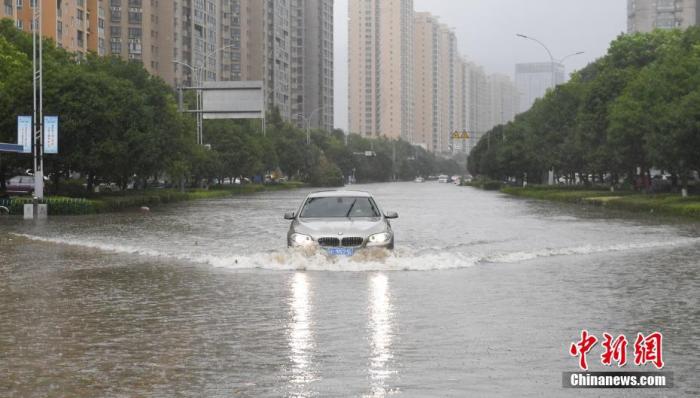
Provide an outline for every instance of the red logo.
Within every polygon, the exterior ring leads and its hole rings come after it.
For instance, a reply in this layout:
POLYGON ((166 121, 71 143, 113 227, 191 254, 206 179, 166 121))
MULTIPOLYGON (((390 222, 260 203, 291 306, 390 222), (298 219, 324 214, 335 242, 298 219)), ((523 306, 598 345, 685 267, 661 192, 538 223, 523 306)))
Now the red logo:
POLYGON ((627 359, 626 354, 626 348, 628 343, 626 338, 624 335, 620 335, 613 341, 612 335, 605 333, 603 335, 605 339, 602 344, 606 351, 601 356, 601 363, 607 366, 611 366, 613 361, 617 362, 617 367, 623 367, 626 363, 627 359))
MULTIPOLYGON (((659 332, 654 332, 645 337, 642 333, 638 333, 634 345, 634 364, 637 366, 644 366, 650 363, 654 365, 657 369, 662 369, 664 366, 662 355, 662 349, 663 335, 659 332)), ((615 363, 619 368, 625 366, 627 362, 627 351, 628 341, 625 335, 618 335, 615 339, 610 333, 603 333, 603 338, 601 345, 604 350, 600 357, 602 366, 613 366, 615 363)), ((571 344, 569 351, 570 355, 579 358, 579 367, 583 370, 588 370, 587 356, 597 343, 598 339, 594 335, 590 335, 587 330, 582 330, 580 340, 571 344)))
POLYGON ((587 361, 586 360, 586 356, 593 347, 597 342, 598 340, 595 336, 589 335, 587 330, 583 330, 581 334, 581 341, 571 344, 570 351, 570 355, 575 356, 579 356, 579 365, 581 369, 586 370, 588 369, 587 361))
POLYGON ((634 345, 635 349, 635 365, 640 366, 651 363, 658 369, 663 368, 664 364, 662 357, 662 342, 663 338, 662 334, 658 332, 655 332, 645 337, 640 333, 638 333, 637 338, 634 345))

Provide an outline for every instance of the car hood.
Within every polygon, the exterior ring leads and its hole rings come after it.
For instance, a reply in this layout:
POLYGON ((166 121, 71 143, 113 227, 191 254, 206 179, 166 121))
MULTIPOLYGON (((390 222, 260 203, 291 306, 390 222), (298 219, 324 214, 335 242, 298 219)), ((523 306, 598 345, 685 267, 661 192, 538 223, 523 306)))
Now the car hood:
POLYGON ((296 220, 293 224, 293 228, 295 232, 316 237, 321 236, 367 236, 376 233, 385 232, 388 228, 387 223, 381 218, 329 218, 325 219, 316 219, 296 220))

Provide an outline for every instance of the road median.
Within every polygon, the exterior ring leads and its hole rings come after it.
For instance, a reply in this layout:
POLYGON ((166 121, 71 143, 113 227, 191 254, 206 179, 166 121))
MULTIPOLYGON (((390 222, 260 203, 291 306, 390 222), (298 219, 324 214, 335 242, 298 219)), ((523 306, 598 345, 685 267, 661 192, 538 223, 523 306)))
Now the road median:
MULTIPOLYGON (((302 183, 291 182, 282 184, 266 185, 253 184, 236 186, 216 187, 207 190, 201 189, 189 190, 182 192, 172 189, 154 189, 142 191, 133 191, 104 194, 98 194, 85 198, 80 198, 56 196, 48 196, 39 202, 43 204, 48 204, 49 215, 82 215, 125 211, 139 208, 143 206, 151 207, 171 203, 194 200, 222 198, 239 195, 270 191, 297 189, 306 186, 302 183)), ((11 215, 23 215, 23 205, 32 203, 32 199, 27 197, 14 197, 9 199, 0 199, 0 205, 8 208, 11 215)))
POLYGON ((647 213, 680 217, 688 219, 700 220, 700 196, 696 195, 685 198, 678 194, 641 194, 637 192, 597 190, 581 188, 567 188, 534 186, 521 188, 515 187, 501 187, 501 192, 512 195, 527 198, 595 206, 640 213, 647 213))

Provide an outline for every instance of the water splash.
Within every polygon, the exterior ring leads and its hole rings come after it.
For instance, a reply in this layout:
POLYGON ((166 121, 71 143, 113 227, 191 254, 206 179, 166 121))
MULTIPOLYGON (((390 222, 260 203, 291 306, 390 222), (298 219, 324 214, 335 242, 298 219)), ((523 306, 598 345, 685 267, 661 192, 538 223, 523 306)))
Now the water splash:
POLYGON ((25 234, 11 234, 15 236, 35 241, 130 255, 135 255, 183 261, 215 267, 235 270, 254 269, 282 270, 337 271, 355 272, 372 271, 422 271, 466 268, 485 263, 517 263, 539 258, 593 254, 685 246, 700 243, 700 238, 675 238, 662 241, 625 243, 610 245, 588 245, 573 247, 537 249, 530 251, 503 252, 482 256, 436 248, 426 249, 398 248, 393 251, 374 249, 361 251, 352 257, 337 257, 329 256, 319 250, 283 249, 263 253, 225 256, 190 253, 165 253, 155 249, 80 239, 42 237, 25 234))

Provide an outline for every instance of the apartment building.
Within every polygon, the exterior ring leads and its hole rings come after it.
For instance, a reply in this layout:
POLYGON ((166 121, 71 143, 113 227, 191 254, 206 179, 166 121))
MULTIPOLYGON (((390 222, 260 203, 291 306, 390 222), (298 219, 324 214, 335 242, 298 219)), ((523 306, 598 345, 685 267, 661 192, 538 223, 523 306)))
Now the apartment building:
MULTIPOLYGON (((40 0, 42 8, 42 23, 41 27, 43 35, 55 41, 57 46, 64 48, 69 51, 84 55, 87 51, 93 51, 99 54, 104 54, 106 50, 105 43, 105 9, 103 0, 40 0)), ((27 32, 31 32, 32 22, 34 14, 32 5, 34 0, 4 0, 0 12, 0 18, 10 18, 14 20, 17 27, 27 32)))
POLYGON ((220 80, 264 80, 268 106, 277 108, 284 119, 295 121, 299 127, 305 127, 307 120, 311 128, 319 128, 330 131, 333 127, 333 0, 223 0, 220 16, 221 23, 220 36, 220 80))
POLYGON ((305 115, 311 127, 331 131, 334 126, 334 29, 333 21, 334 9, 333 0, 295 0, 299 3, 296 10, 297 20, 293 25, 293 32, 297 43, 293 51, 292 82, 293 113, 305 115))
POLYGON ((430 13, 418 11, 415 15, 414 30, 414 74, 415 114, 414 131, 412 143, 421 146, 427 150, 432 151, 437 147, 437 139, 440 129, 438 114, 438 102, 439 92, 438 69, 439 37, 438 33, 439 23, 430 13))
POLYGON ((153 2, 149 0, 106 0, 108 3, 109 13, 107 35, 107 39, 109 43, 108 54, 121 57, 128 60, 142 63, 149 72, 158 74, 160 65, 157 59, 159 48, 157 40, 157 34, 159 29, 158 18, 158 10, 153 2))
MULTIPOLYGON (((297 122, 300 127, 309 122, 310 127, 330 131, 333 127, 333 82, 333 0, 51 0, 41 0, 43 8, 43 33, 68 50, 79 53, 93 51, 100 55, 113 55, 142 64, 151 73, 174 85, 194 86, 198 81, 232 80, 260 80, 264 82, 267 106, 278 109, 284 119, 297 122)), ((30 0, 3 0, 0 16, 13 18, 19 28, 30 31, 32 15, 30 0)))
POLYGON ((383 136, 413 141, 414 123, 414 29, 413 0, 367 0, 349 2, 349 119, 350 131, 367 136, 383 136))
POLYGON ((439 18, 427 12, 413 12, 411 1, 365 0, 349 2, 349 131, 367 136, 382 136, 390 138, 401 138, 430 151, 444 154, 467 151, 474 146, 480 137, 494 126, 514 117, 517 103, 517 91, 509 78, 498 75, 490 78, 479 65, 466 61, 460 54, 458 40, 452 28, 440 22, 439 18), (467 130, 472 138, 468 141, 453 139, 452 132, 467 130), (405 26, 404 19, 411 16, 411 27, 405 26))
POLYGON ((628 0, 627 4, 628 16, 628 33, 645 32, 650 32, 655 29, 662 29, 685 28, 692 26, 697 25, 700 20, 700 0, 628 0))
POLYGON ((472 62, 466 62, 464 68, 467 90, 467 103, 466 107, 467 117, 467 130, 470 135, 469 140, 460 142, 459 150, 468 153, 477 144, 479 140, 485 133, 491 129, 491 111, 490 104, 491 102, 488 76, 482 67, 472 62))
POLYGON ((161 60, 162 64, 158 65, 154 72, 175 85, 182 84, 193 85, 198 81, 206 81, 219 80, 219 73, 221 61, 221 51, 217 51, 220 47, 220 26, 219 11, 221 7, 221 0, 182 0, 176 1, 148 0, 154 5, 158 13, 151 20, 155 20, 155 24, 151 22, 151 26, 156 26, 163 31, 152 31, 151 35, 156 38, 150 42, 156 43, 156 48, 149 48, 156 51, 150 57, 161 60))

